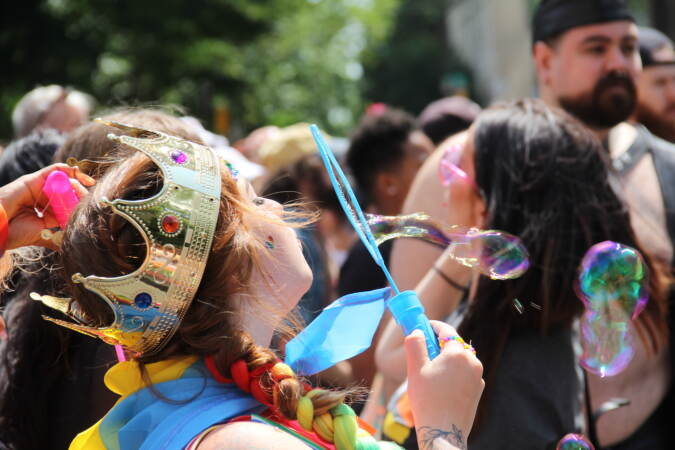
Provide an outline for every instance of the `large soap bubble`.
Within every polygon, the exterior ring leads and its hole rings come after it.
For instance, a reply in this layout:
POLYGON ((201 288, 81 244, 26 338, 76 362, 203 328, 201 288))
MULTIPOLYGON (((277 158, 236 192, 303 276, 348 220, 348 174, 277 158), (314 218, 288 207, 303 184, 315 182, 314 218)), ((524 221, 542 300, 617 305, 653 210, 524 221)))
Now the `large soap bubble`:
POLYGON ((648 272, 643 259, 638 251, 630 247, 611 241, 605 241, 595 245, 588 250, 581 263, 578 280, 577 291, 586 308, 599 312, 603 310, 625 313, 629 315, 630 319, 635 319, 645 307, 648 299, 648 272))
POLYGON ((615 375, 627 367, 634 354, 632 338, 629 330, 632 322, 645 307, 648 300, 648 270, 640 253, 633 248, 611 241, 605 241, 592 246, 586 253, 579 267, 579 273, 575 289, 586 309, 580 320, 583 354, 580 363, 588 371, 603 377, 615 375))
POLYGON ((390 239, 402 237, 417 238, 423 239, 443 247, 450 247, 450 255, 457 261, 465 266, 475 268, 485 275, 493 279, 510 279, 520 277, 529 267, 529 257, 527 251, 518 237, 505 232, 493 230, 480 230, 476 228, 466 228, 454 226, 445 226, 421 213, 397 216, 386 216, 367 214, 367 220, 378 245, 390 239))

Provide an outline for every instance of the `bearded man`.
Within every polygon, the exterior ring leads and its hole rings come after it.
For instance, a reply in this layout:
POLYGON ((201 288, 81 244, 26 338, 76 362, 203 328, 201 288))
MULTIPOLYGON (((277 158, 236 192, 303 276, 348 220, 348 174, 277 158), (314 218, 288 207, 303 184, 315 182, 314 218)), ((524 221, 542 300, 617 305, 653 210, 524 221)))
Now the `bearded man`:
POLYGON ((623 188, 623 194, 629 206, 634 231, 644 246, 662 264, 671 266, 673 257, 673 240, 675 236, 675 146, 656 137, 644 126, 626 122, 635 110, 638 97, 636 81, 642 70, 638 39, 638 28, 625 0, 541 0, 533 19, 533 54, 541 99, 551 106, 561 107, 582 121, 602 140, 609 151, 623 188))
POLYGON ((637 105, 633 117, 635 121, 645 125, 654 135, 675 144, 675 49, 672 41, 665 35, 659 31, 648 27, 640 27, 638 33, 643 70, 637 77, 637 105))

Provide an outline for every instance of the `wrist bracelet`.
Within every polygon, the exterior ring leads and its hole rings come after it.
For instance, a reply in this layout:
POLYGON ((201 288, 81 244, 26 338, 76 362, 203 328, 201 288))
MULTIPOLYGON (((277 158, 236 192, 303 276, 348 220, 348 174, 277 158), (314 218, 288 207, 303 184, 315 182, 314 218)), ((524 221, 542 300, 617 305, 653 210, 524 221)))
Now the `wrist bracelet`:
POLYGON ((464 293, 468 292, 468 287, 464 286, 453 280, 449 277, 442 271, 436 266, 434 264, 433 269, 433 270, 451 286, 460 291, 464 293))
POLYGON ((4 208, 0 203, 0 256, 4 255, 5 246, 7 241, 8 235, 8 218, 4 208))

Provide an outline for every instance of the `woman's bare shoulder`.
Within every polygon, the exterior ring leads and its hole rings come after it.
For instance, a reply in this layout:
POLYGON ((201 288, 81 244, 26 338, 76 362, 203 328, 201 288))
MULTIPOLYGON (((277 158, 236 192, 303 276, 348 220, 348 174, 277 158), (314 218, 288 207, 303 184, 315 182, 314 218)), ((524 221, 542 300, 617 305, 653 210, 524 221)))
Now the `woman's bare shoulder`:
POLYGON ((223 425, 210 432, 202 441, 197 448, 201 450, 286 450, 308 448, 305 443, 288 433, 269 425, 255 422, 236 422, 223 425))

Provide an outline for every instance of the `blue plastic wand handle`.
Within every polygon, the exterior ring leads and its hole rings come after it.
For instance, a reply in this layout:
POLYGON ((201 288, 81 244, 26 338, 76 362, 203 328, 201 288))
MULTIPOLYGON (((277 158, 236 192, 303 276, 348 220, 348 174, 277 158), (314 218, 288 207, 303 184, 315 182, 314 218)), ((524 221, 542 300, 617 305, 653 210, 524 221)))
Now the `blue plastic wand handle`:
POLYGON ((387 305, 398 325, 402 328, 405 335, 409 335, 413 330, 418 329, 424 333, 428 355, 430 359, 434 359, 440 352, 440 347, 436 336, 431 326, 430 322, 424 313, 424 308, 416 294, 415 291, 408 290, 400 293, 387 301, 387 305))

